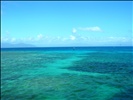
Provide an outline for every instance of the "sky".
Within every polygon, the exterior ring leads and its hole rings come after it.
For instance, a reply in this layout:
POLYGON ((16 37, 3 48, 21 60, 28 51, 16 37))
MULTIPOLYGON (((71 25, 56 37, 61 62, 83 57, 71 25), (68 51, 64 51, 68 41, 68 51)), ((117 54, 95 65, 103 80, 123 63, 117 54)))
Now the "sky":
POLYGON ((31 44, 37 46, 45 47, 46 46, 132 46, 133 40, 133 29, 132 22, 133 24, 132 18, 133 14, 132 1, 48 1, 2 1, 1 4, 1 43, 10 43, 15 44, 20 43, 31 44))

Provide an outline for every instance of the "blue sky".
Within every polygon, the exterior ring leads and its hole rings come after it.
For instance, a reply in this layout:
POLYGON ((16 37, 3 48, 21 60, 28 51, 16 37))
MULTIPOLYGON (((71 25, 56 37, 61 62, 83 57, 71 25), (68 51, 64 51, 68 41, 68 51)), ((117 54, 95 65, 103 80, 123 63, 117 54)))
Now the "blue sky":
POLYGON ((133 38, 132 16, 133 12, 132 3, 131 1, 124 2, 120 1, 114 1, 116 2, 110 1, 90 1, 86 2, 80 1, 69 1, 71 2, 65 1, 52 1, 48 2, 44 1, 2 1, 1 6, 1 42, 4 43, 21 43, 32 44, 36 46, 105 46, 120 45, 131 46, 133 42, 132 38, 133 38))

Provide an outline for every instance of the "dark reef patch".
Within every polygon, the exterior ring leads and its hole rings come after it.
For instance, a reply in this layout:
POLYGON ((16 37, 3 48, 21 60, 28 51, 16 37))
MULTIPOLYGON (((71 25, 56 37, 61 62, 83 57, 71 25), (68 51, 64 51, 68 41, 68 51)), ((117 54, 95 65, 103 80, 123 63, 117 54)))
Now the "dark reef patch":
POLYGON ((74 64, 66 69, 78 71, 89 72, 104 73, 110 73, 119 74, 119 73, 123 74, 128 73, 132 74, 131 67, 132 69, 133 63, 132 58, 132 54, 128 53, 102 53, 96 52, 98 53, 89 53, 85 56, 84 57, 83 59, 77 62, 74 62, 74 64))

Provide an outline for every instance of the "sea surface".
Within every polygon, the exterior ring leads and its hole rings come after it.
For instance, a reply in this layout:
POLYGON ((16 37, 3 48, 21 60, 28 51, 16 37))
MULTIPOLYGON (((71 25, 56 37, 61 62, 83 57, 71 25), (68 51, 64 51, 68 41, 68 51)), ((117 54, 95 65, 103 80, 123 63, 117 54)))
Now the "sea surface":
POLYGON ((133 47, 50 47, 45 48, 2 48, 1 51, 1 100, 133 100, 133 47))

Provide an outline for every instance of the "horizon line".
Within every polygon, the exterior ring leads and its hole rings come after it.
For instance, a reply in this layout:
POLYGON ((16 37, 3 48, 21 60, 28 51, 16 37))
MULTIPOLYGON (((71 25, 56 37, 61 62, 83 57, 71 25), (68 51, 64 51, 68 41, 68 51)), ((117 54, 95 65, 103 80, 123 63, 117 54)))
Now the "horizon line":
POLYGON ((2 49, 6 48, 4 49, 9 48, 57 48, 68 47, 66 48, 75 47, 73 48, 78 47, 133 47, 133 46, 123 46, 118 45, 114 46, 42 46, 28 47, 1 47, 1 49, 2 49))

